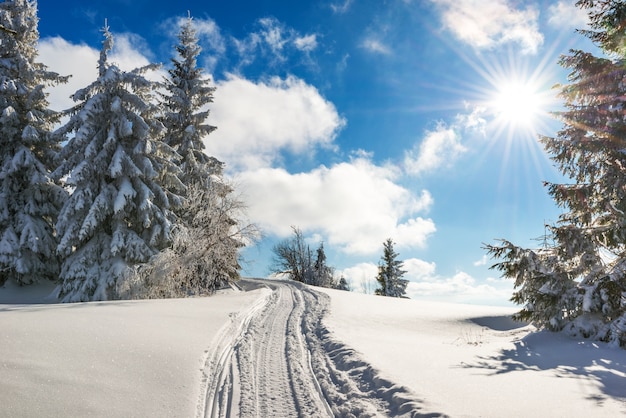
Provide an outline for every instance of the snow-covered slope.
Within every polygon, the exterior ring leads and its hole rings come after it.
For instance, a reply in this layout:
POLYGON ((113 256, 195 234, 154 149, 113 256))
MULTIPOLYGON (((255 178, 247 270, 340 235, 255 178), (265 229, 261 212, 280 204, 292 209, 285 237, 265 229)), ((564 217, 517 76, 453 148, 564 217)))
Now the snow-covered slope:
MULTIPOLYGON (((0 304, 0 417, 195 417, 199 398, 204 360, 213 338, 233 313, 246 308, 263 294, 264 289, 251 292, 227 293, 208 298, 28 305, 0 304)), ((15 292, 0 289, 0 303, 6 302, 15 292)), ((38 296, 35 292, 28 297, 32 302, 38 296)))
MULTIPOLYGON (((331 298, 323 324, 331 330, 321 344, 339 368, 351 366, 356 377, 367 375, 379 383, 387 384, 391 393, 411 394, 418 414, 438 414, 456 417, 524 417, 528 416, 573 417, 625 416, 626 412, 626 351, 587 342, 577 342, 558 335, 541 333, 528 335, 530 328, 520 327, 506 318, 512 309, 436 303, 370 296, 338 291, 322 290, 331 298)), ((261 317, 258 328, 247 313, 267 311, 266 318, 280 317, 264 307, 272 290, 261 288, 244 292, 225 292, 209 298, 69 304, 36 304, 50 289, 32 290, 25 294, 7 286, 0 288, 0 416, 193 417, 201 413, 205 394, 218 372, 211 369, 210 357, 222 343, 241 328, 232 324, 247 317, 252 325, 250 336, 268 334, 260 332, 266 320, 261 317)), ((304 316, 313 306, 304 305, 304 316)), ((301 294, 291 291, 296 302, 301 294)), ((321 374, 316 381, 325 383, 321 374)), ((288 353, 288 360, 298 359, 288 353)))
POLYGON ((508 316, 516 309, 395 299, 330 290, 322 290, 331 296, 330 314, 324 321, 336 337, 357 350, 359 355, 389 379, 412 390, 424 403, 425 409, 455 417, 613 417, 626 416, 626 351, 587 341, 579 342, 561 335, 547 332, 531 333, 533 327, 513 322, 508 316))

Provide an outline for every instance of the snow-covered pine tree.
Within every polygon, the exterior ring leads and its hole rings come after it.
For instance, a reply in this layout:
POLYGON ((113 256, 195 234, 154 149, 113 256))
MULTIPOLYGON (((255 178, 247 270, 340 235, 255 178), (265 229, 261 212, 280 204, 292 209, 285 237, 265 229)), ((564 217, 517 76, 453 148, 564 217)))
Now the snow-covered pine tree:
POLYGON ((333 274, 333 269, 327 265, 326 260, 326 255, 324 249, 323 243, 321 243, 316 251, 316 258, 315 262, 313 266, 313 282, 309 284, 317 286, 331 288, 335 288, 335 282, 333 274))
POLYGON ((485 247, 491 255, 504 260, 494 265, 505 277, 515 279, 516 290, 511 300, 524 306, 516 318, 533 321, 537 326, 606 341, 626 348, 626 123, 624 118, 626 90, 626 39, 624 32, 626 17, 626 3, 611 1, 584 0, 577 2, 578 6, 588 10, 592 30, 581 31, 606 53, 604 58, 576 49, 560 59, 561 65, 570 70, 569 84, 560 88, 566 110, 558 114, 565 125, 555 138, 543 137, 542 141, 561 172, 573 180, 568 184, 547 184, 549 193, 558 205, 565 209, 557 223, 549 226, 554 243, 539 249, 524 249, 507 241, 485 247))
POLYGON ((403 265, 403 261, 397 260, 399 254, 395 252, 393 239, 389 238, 383 244, 383 253, 378 268, 377 280, 381 288, 375 289, 375 294, 384 296, 397 297, 404 297, 406 294, 406 288, 408 284, 408 280, 402 278, 406 271, 402 270, 403 265))
POLYGON ((45 87, 65 82, 67 78, 47 70, 44 64, 36 62, 37 55, 38 29, 37 2, 28 0, 16 0, 0 2, 0 285, 10 278, 21 284, 28 284, 43 279, 57 280, 59 264, 56 255, 56 238, 53 225, 66 196, 64 190, 52 182, 50 177, 53 155, 59 150, 59 143, 52 139, 50 133, 59 118, 59 114, 49 109, 45 87))
POLYGON ((344 276, 341 276, 335 288, 338 290, 350 291, 350 287, 347 281, 344 276))
POLYGON ((62 257, 60 296, 64 302, 110 299, 115 296, 116 282, 125 274, 128 267, 145 262, 169 244, 171 236, 171 215, 168 191, 162 185, 164 173, 174 171, 172 166, 176 153, 162 141, 163 126, 157 119, 158 107, 154 103, 155 84, 143 75, 158 66, 150 65, 127 72, 110 63, 107 57, 113 46, 113 37, 105 26, 103 44, 98 65, 99 75, 97 81, 72 95, 77 104, 71 111, 71 119, 56 132, 59 137, 71 136, 60 154, 62 162, 54 174, 57 179, 67 175, 65 182, 71 193, 58 218, 57 228, 60 239, 57 251, 62 257))
POLYGON ((178 235, 172 250, 179 255, 179 260, 177 273, 172 275, 171 280, 180 282, 181 286, 193 292, 210 292, 221 285, 239 278, 238 251, 255 228, 250 225, 242 226, 237 218, 243 207, 240 201, 232 196, 234 189, 223 179, 223 163, 204 153, 205 146, 203 140, 216 128, 206 123, 209 112, 207 105, 213 102, 213 88, 209 77, 204 76, 202 69, 196 63, 201 50, 191 16, 190 16, 182 26, 178 36, 179 43, 176 47, 177 57, 172 59, 173 66, 169 71, 164 84, 166 92, 161 95, 164 112, 162 120, 166 130, 165 141, 181 155, 180 167, 181 171, 180 178, 186 187, 185 198, 180 207, 173 209, 179 218, 177 227, 178 235), (189 259, 190 254, 195 254, 193 261, 189 259))
POLYGON ((180 179, 186 185, 197 183, 205 184, 210 180, 210 176, 214 175, 221 176, 223 164, 214 158, 207 156, 204 152, 205 147, 203 139, 217 128, 206 123, 209 113, 207 105, 213 102, 213 94, 216 88, 211 86, 211 79, 204 76, 202 68, 197 65, 197 58, 201 51, 192 18, 190 16, 182 26, 178 36, 179 44, 175 47, 178 57, 172 59, 173 68, 169 69, 164 85, 167 93, 161 94, 164 109, 163 124, 167 130, 165 142, 177 151, 182 158, 180 164, 182 172, 180 179))

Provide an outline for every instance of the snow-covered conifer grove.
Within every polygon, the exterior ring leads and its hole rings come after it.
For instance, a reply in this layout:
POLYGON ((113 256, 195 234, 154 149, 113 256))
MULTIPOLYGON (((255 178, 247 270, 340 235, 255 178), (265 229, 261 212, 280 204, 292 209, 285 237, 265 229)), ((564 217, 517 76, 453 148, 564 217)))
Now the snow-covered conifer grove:
MULTIPOLYGON (((243 225, 233 217, 243 217, 243 203, 233 195, 234 189, 223 178, 223 163, 205 154, 203 139, 217 128, 205 123, 209 113, 206 107, 213 99, 214 88, 197 63, 197 58, 201 51, 191 17, 189 17, 180 30, 176 49, 178 57, 172 59, 173 68, 169 70, 164 83, 165 93, 160 93, 163 112, 162 118, 166 133, 164 141, 179 154, 179 177, 183 185, 181 203, 173 207, 177 221, 173 230, 173 242, 168 251, 158 254, 153 261, 152 269, 133 272, 134 282, 151 282, 151 286, 139 286, 139 288, 156 289, 160 292, 180 296, 190 293, 195 294, 213 290, 239 277, 238 249, 249 239, 254 238, 256 231, 253 225, 243 225), (160 271, 161 279, 156 278, 156 271, 160 271), (166 291, 161 284, 167 284, 166 291)), ((131 279, 130 288, 135 288, 131 279)))
POLYGON ((239 277, 239 249, 255 235, 255 226, 240 223, 245 208, 234 195, 234 188, 223 179, 223 163, 204 153, 203 139, 216 128, 206 123, 214 89, 195 62, 200 51, 191 16, 182 26, 172 68, 163 84, 155 82, 146 76, 160 66, 152 64, 125 72, 108 59, 115 40, 105 24, 96 80, 73 94, 74 106, 63 113, 69 118, 59 128, 60 114, 49 109, 44 88, 67 80, 36 62, 38 34, 37 2, 30 0, 0 2, 0 143, 0 284, 10 279, 22 285, 46 279, 58 282, 57 295, 64 302, 99 300, 123 297, 163 297, 207 293, 239 277))

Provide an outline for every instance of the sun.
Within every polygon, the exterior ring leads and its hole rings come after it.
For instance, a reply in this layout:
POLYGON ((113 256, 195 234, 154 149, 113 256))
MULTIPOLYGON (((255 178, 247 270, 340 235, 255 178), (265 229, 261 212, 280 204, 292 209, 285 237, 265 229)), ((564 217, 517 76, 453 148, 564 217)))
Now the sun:
POLYGON ((485 110, 485 115, 491 126, 494 137, 501 138, 511 141, 522 138, 536 140, 539 135, 548 133, 550 126, 555 119, 553 115, 557 101, 556 91, 552 88, 555 78, 555 74, 548 70, 545 57, 534 65, 529 61, 506 54, 502 59, 490 62, 484 61, 485 68, 480 71, 486 84, 481 88, 482 100, 482 105, 485 110))
POLYGON ((492 98, 488 103, 490 110, 494 117, 494 122, 499 125, 517 130, 534 131, 547 111, 547 103, 544 92, 531 82, 527 80, 521 80, 512 79, 500 81, 496 87, 492 98))

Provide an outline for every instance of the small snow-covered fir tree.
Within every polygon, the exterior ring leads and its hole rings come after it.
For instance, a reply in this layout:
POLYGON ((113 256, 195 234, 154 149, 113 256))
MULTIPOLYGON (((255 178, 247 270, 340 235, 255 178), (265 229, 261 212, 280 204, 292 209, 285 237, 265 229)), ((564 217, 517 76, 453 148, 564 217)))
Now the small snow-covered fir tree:
POLYGON ((626 6, 623 2, 582 0, 576 4, 588 10, 592 29, 581 32, 589 37, 607 54, 604 58, 576 49, 560 59, 561 65, 570 70, 569 83, 560 89, 566 110, 558 114, 565 125, 555 138, 545 137, 541 139, 559 169, 573 181, 568 184, 547 184, 549 193, 558 205, 565 209, 557 223, 548 227, 554 242, 539 249, 525 249, 506 241, 486 247, 490 254, 503 260, 494 266, 506 277, 514 279, 516 290, 511 300, 525 306, 515 317, 534 322, 537 326, 606 341, 626 347, 626 152, 626 123, 624 116, 626 109, 626 38, 624 34, 626 6))
POLYGON ((58 212, 66 196, 63 189, 51 181, 52 159, 60 145, 51 138, 50 132, 59 118, 59 114, 49 109, 45 87, 64 82, 68 79, 47 70, 43 64, 36 62, 37 54, 38 31, 37 2, 28 0, 16 0, 0 2, 0 285, 10 278, 21 284, 29 284, 42 279, 58 279, 58 269, 54 225, 58 212))
POLYGON ((71 136, 61 153, 61 164, 54 174, 58 179, 67 176, 65 182, 71 193, 58 218, 57 228, 60 239, 58 251, 62 258, 60 297, 66 302, 93 300, 104 300, 115 297, 115 287, 118 280, 125 275, 128 267, 146 262, 159 251, 167 247, 171 238, 171 216, 168 190, 162 186, 164 172, 174 172, 172 161, 177 157, 174 151, 162 141, 163 126, 157 119, 158 107, 154 103, 155 84, 143 75, 157 66, 151 65, 126 72, 109 62, 108 55, 113 45, 113 36, 105 26, 103 44, 98 65, 99 75, 97 81, 73 94, 73 98, 78 104, 72 109, 70 121, 56 132, 60 136, 71 136))
POLYGON ((335 288, 339 290, 350 291, 350 287, 347 281, 344 276, 341 276, 335 288))
POLYGON ((313 280, 311 284, 317 286, 331 288, 335 288, 335 281, 333 273, 333 269, 327 265, 326 260, 326 256, 323 244, 321 242, 316 252, 316 258, 315 262, 313 266, 313 280))
POLYGON ((377 280, 380 287, 375 290, 375 294, 384 296, 395 297, 404 297, 406 294, 406 288, 408 284, 408 280, 401 278, 407 272, 402 270, 403 262, 397 259, 399 254, 395 252, 393 239, 389 238, 383 244, 383 253, 378 268, 377 280))

